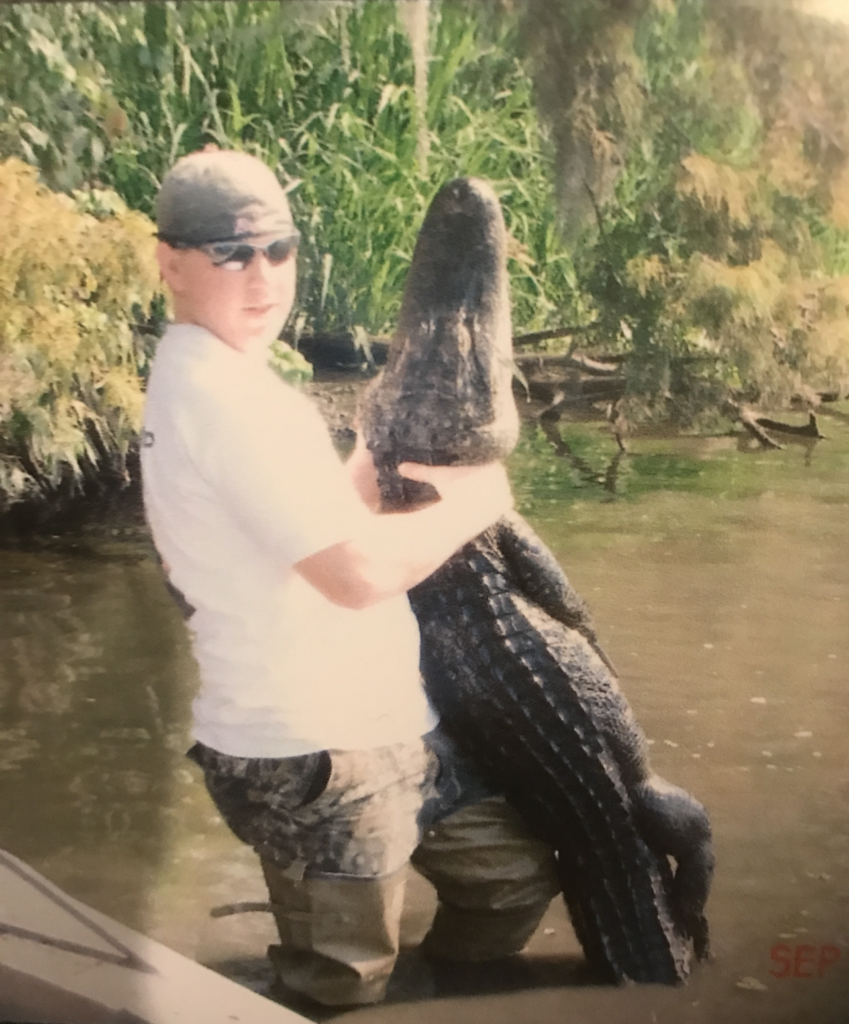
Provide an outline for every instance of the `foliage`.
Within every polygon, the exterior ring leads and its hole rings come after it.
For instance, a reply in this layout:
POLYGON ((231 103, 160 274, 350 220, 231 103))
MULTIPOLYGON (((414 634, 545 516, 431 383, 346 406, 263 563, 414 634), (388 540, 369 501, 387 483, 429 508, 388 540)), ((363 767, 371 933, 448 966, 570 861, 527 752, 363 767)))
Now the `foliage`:
POLYGON ((561 229, 573 245, 593 212, 593 200, 603 204, 611 197, 613 186, 622 167, 628 142, 640 132, 644 95, 642 69, 634 50, 633 25, 645 11, 647 0, 561 0, 520 0, 519 7, 524 13, 520 35, 536 85, 538 106, 551 131, 556 148, 556 184, 561 215, 561 229))
POLYGON ((849 252, 845 69, 849 35, 814 19, 728 0, 715 5, 699 0, 649 0, 621 5, 624 15, 597 0, 561 1, 549 6, 548 18, 561 31, 536 40, 537 79, 551 94, 542 106, 552 110, 557 94, 568 98, 568 138, 560 137, 558 158, 572 187, 561 188, 560 201, 579 223, 587 210, 568 202, 581 191, 593 221, 581 236, 576 259, 579 286, 597 311, 597 346, 626 353, 629 417, 670 418, 686 423, 721 409, 725 398, 781 405, 795 395, 816 402, 818 393, 849 390, 849 308, 845 302, 849 252), (559 59, 567 44, 585 71, 579 82, 559 59), (579 16, 596 31, 580 31, 579 16))
POLYGON ((152 223, 142 214, 128 210, 114 194, 77 193, 76 199, 53 193, 38 183, 35 169, 12 157, 0 165, 0 284, 0 501, 57 487, 62 482, 78 483, 87 471, 106 466, 121 472, 128 448, 140 425, 142 394, 139 376, 142 353, 133 336, 131 324, 137 313, 147 311, 158 285, 152 223), (111 211, 99 217, 83 210, 93 207, 111 211))
MULTIPOLYGON (((303 239, 294 340, 304 329, 383 333, 393 326, 418 225, 436 188, 458 173, 490 178, 503 201, 511 242, 514 319, 518 331, 576 322, 596 325, 589 337, 597 350, 625 354, 628 418, 670 418, 684 424, 717 412, 727 398, 772 403, 849 388, 849 99, 844 84, 849 45, 845 31, 794 12, 794 0, 551 0, 444 0, 430 4, 426 95, 422 89, 421 38, 410 42, 411 20, 391 0, 296 2, 190 2, 0 5, 0 156, 17 156, 40 169, 43 180, 58 191, 86 190, 88 210, 105 217, 116 192, 130 208, 151 215, 158 182, 177 156, 211 142, 255 152, 288 183, 303 239)), ((277 369, 302 373, 285 352, 277 369)))
MULTIPOLYGON (((485 14, 448 4, 431 4, 429 92, 416 91, 413 48, 393 2, 327 3, 262 2, 17 4, 0 6, 0 158, 16 157, 39 169, 41 181, 74 201, 46 193, 13 161, 5 165, 0 197, 13 230, 0 245, 4 324, 0 338, 0 493, 12 498, 81 478, 94 465, 120 467, 137 425, 147 350, 130 335, 131 306, 147 309, 157 280, 150 256, 150 222, 159 181, 178 156, 211 142, 254 152, 292 186, 293 207, 302 232, 299 301, 292 337, 307 329, 380 333, 392 328, 418 225, 435 190, 457 173, 491 178, 502 196, 513 240, 517 320, 529 330, 559 322, 572 297, 571 263, 555 234, 549 158, 533 107, 530 80, 514 52, 515 18, 491 27, 485 14), (423 166, 419 144, 424 129, 431 153, 423 166)), ((304 382, 312 371, 302 356, 280 343, 271 363, 288 381, 304 382)))
POLYGON ((53 188, 68 192, 83 185, 95 175, 105 154, 106 139, 100 122, 114 107, 103 66, 95 59, 82 18, 71 11, 26 5, 5 5, 0 11, 0 157, 17 156, 39 167, 44 180, 53 188))
POLYGON ((211 142, 257 153, 294 185, 293 204, 302 234, 298 330, 364 329, 373 334, 392 330, 417 228, 435 191, 450 177, 467 173, 491 179, 502 198, 513 241, 515 318, 520 327, 533 330, 572 316, 574 276, 556 230, 549 154, 536 117, 530 79, 516 54, 516 19, 453 3, 431 4, 427 110, 416 95, 413 50, 393 1, 328 2, 318 4, 251 2, 20 5, 0 12, 0 152, 13 152, 40 167, 53 187, 101 183, 115 189, 130 206, 151 214, 158 182, 177 156, 211 142), (418 130, 422 114, 430 143, 426 174, 421 171, 418 130))
POLYGON ((313 376, 313 368, 303 355, 284 342, 279 340, 272 345, 269 366, 285 381, 294 386, 299 387, 311 381, 313 376))

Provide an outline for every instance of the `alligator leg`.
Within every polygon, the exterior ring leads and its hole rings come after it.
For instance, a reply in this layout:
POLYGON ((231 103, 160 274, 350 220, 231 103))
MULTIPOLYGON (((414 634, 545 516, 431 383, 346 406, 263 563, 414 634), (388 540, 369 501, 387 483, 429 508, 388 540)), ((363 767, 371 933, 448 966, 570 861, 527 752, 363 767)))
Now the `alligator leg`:
POLYGON ((704 909, 713 875, 715 860, 711 843, 711 827, 705 808, 687 792, 653 773, 634 793, 638 829, 651 847, 675 857, 676 865, 672 893, 672 902, 679 925, 684 933, 692 938, 697 959, 710 959, 709 931, 704 909))
POLYGON ((523 517, 513 511, 494 526, 494 542, 517 589, 555 620, 582 633, 592 643, 598 647, 596 635, 587 606, 570 582, 552 553, 523 517))

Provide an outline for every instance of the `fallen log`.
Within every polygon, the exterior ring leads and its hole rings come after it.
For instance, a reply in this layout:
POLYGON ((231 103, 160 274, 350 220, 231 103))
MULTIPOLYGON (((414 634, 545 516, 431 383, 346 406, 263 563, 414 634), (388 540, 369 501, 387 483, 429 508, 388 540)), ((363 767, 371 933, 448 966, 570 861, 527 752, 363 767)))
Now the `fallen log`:
POLYGON ((328 369, 359 370, 373 368, 385 364, 388 350, 388 341, 380 338, 372 338, 363 343, 350 331, 309 335, 302 335, 297 342, 296 348, 318 370, 328 369))
POLYGON ((541 342, 588 332, 597 326, 597 322, 586 325, 580 325, 566 326, 514 336, 513 341, 514 348, 541 342))
POLYGON ((519 368, 537 366, 541 368, 555 366, 571 367, 582 372, 598 376, 609 376, 621 372, 621 368, 615 364, 603 362, 589 357, 567 353, 530 353, 514 355, 514 361, 519 368))
POLYGON ((819 430, 815 414, 809 412, 809 423, 804 425, 794 425, 764 417, 756 417, 756 423, 762 428, 776 432, 808 438, 821 439, 825 437, 819 430))
MULTIPOLYGON (((527 392, 531 398, 539 399, 560 406, 572 403, 593 403, 602 401, 615 402, 624 395, 626 383, 623 377, 615 378, 589 379, 560 379, 541 381, 531 379, 527 381, 527 392)), ((518 390, 525 391, 524 385, 517 382, 518 390)))
MULTIPOLYGON (((366 342, 360 341, 353 331, 342 331, 300 335, 296 343, 293 338, 284 338, 313 364, 316 369, 347 369, 352 370, 385 365, 391 339, 383 337, 369 337, 366 342)), ((623 358, 619 355, 596 358, 568 353, 528 353, 515 356, 516 365, 565 365, 591 374, 611 374, 616 372, 623 358)), ((592 325, 585 327, 565 327, 516 336, 513 340, 514 347, 528 345, 585 331, 592 325)))
POLYGON ((737 413, 738 418, 746 430, 760 442, 763 447, 780 450, 784 447, 772 438, 769 435, 763 427, 759 425, 756 417, 750 410, 740 409, 737 413))
POLYGON ((750 434, 756 438, 763 447, 782 450, 782 445, 770 435, 769 431, 797 438, 816 440, 822 439, 826 436, 820 432, 815 414, 810 413, 808 423, 803 425, 796 425, 758 415, 751 409, 734 409, 738 419, 750 434))
MULTIPOLYGON (((381 337, 368 338, 367 344, 362 344, 351 330, 316 334, 302 335, 295 346, 316 369, 343 369, 352 370, 385 365, 390 339, 381 337)), ((528 353, 514 356, 517 365, 568 366, 584 372, 600 375, 616 373, 619 369, 616 363, 568 353, 528 353)), ((528 344, 550 338, 563 336, 574 328, 568 328, 520 336, 514 339, 514 344, 528 344)))

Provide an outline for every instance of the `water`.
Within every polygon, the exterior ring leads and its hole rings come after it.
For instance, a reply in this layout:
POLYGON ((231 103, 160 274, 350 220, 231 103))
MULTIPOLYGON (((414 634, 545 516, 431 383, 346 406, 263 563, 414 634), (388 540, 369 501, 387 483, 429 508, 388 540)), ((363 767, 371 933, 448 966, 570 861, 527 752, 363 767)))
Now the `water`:
MULTIPOLYGON (((846 689, 849 654, 846 614, 849 603, 849 425, 839 409, 820 420, 828 440, 772 452, 748 451, 733 438, 634 438, 620 455, 604 426, 561 424, 559 438, 529 431, 511 465, 518 503, 557 555, 594 612, 598 631, 648 737, 657 771, 694 792, 710 808, 719 866, 709 910, 717 959, 681 990, 618 991, 568 987, 563 957, 578 952, 561 907, 555 905, 531 946, 537 989, 463 999, 466 1020, 556 1020, 580 1013, 589 1021, 846 1021, 849 1002, 849 847, 846 689)), ((268 914, 209 914, 213 908, 266 898, 253 855, 227 833, 184 754, 194 673, 179 615, 167 596, 137 509, 53 537, 8 542, 0 552, 0 844, 85 902, 251 985, 264 983, 264 946, 275 938, 268 914)), ((357 1020, 455 1020, 456 999, 409 1005, 359 1011, 357 1020)), ((414 888, 406 929, 411 936, 426 924, 428 893, 414 888)))

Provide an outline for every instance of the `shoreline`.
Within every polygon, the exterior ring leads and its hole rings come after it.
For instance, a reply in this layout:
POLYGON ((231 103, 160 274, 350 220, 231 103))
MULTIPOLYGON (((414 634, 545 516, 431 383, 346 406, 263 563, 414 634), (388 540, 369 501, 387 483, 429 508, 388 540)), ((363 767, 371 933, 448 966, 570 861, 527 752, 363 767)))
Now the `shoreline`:
MULTIPOLYGON (((127 481, 106 474, 89 480, 72 492, 70 487, 61 488, 52 494, 19 501, 0 511, 0 548, 42 548, 87 541, 134 540, 150 544, 142 503, 138 451, 131 451, 127 457, 127 481)), ((302 389, 316 404, 342 457, 349 453, 355 440, 354 421, 359 398, 375 375, 360 370, 343 368, 329 369, 321 368, 302 389)), ((548 433, 570 423, 606 423, 606 414, 590 401, 576 403, 567 409, 554 410, 551 395, 536 389, 529 395, 518 384, 514 392, 522 427, 540 426, 548 433), (550 409, 555 415, 543 415, 550 409)), ((730 420, 725 428, 713 431, 687 431, 657 424, 639 426, 627 432, 627 440, 681 437, 695 434, 700 437, 735 436, 744 438, 747 431, 736 429, 730 420)), ((614 423, 608 423, 612 441, 620 441, 620 449, 625 450, 614 423)), ((838 417, 847 417, 846 413, 836 411, 838 417)))

